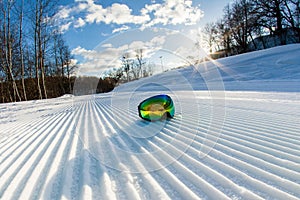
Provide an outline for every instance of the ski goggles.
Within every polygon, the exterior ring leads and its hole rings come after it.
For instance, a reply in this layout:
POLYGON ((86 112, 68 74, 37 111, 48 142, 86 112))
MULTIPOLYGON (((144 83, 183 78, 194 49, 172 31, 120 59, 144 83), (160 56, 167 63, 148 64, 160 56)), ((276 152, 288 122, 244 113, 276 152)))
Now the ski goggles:
POLYGON ((172 118, 173 117, 174 117, 175 110, 173 102, 170 96, 166 95, 157 95, 146 99, 139 104, 138 108, 139 116, 143 119, 149 121, 155 121, 165 119, 168 117, 172 118))

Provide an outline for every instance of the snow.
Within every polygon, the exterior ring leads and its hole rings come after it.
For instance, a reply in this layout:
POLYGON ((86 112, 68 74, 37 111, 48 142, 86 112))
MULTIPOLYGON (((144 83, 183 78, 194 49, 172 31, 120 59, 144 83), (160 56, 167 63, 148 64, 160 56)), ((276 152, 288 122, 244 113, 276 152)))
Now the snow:
POLYGON ((235 56, 167 72, 121 85, 110 93, 81 96, 67 95, 54 99, 2 104, 0 106, 0 199, 226 199, 300 199, 300 62, 300 43, 235 56), (137 114, 137 106, 141 100, 159 93, 167 93, 173 98, 176 110, 174 119, 152 123, 141 120, 137 114))

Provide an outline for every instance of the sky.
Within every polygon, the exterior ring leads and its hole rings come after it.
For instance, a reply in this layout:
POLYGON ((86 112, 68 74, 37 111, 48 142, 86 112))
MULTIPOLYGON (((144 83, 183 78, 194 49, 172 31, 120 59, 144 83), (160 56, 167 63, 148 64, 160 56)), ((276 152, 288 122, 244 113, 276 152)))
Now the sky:
POLYGON ((119 57, 127 51, 134 51, 133 47, 138 48, 143 48, 145 52, 144 58, 148 58, 148 62, 159 63, 166 68, 175 64, 183 65, 186 61, 178 62, 174 57, 174 52, 177 52, 176 57, 186 58, 189 54, 188 49, 193 50, 185 44, 193 45, 191 40, 198 40, 197 35, 205 24, 209 22, 213 22, 222 17, 224 6, 233 0, 147 0, 117 0, 113 1, 103 0, 63 0, 59 2, 59 11, 55 18, 74 57, 82 72, 87 72, 93 74, 100 74, 104 71, 112 67, 121 65, 119 57), (170 32, 176 35, 175 39, 170 39, 170 32), (156 28, 161 29, 165 29, 157 34, 156 28), (173 47, 175 43, 177 48, 173 47), (165 43, 169 44, 167 47, 165 43))

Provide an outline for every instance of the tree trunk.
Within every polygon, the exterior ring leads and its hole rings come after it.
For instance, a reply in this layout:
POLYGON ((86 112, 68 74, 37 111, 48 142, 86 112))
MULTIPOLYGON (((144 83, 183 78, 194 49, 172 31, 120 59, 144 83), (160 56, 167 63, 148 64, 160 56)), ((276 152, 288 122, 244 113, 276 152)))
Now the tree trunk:
POLYGON ((279 0, 275 0, 275 5, 276 19, 277 29, 278 31, 282 31, 282 15, 281 11, 280 4, 279 0))
POLYGON ((23 22, 23 10, 24 0, 22 0, 21 3, 20 24, 19 23, 20 28, 19 37, 19 45, 21 64, 21 70, 22 84, 24 99, 26 102, 27 100, 26 89, 25 85, 24 76, 25 72, 24 65, 24 60, 22 43, 23 31, 22 33, 23 28, 22 30, 23 22))
POLYGON ((12 83, 13 90, 14 96, 14 101, 17 101, 17 97, 19 101, 21 101, 21 97, 20 97, 16 83, 13 75, 12 68, 13 64, 12 55, 12 43, 13 39, 11 38, 10 21, 11 2, 8 2, 7 9, 7 30, 6 49, 7 47, 6 54, 7 66, 10 79, 12 83))
POLYGON ((2 103, 5 103, 4 98, 5 98, 4 95, 5 97, 4 93, 3 82, 0 83, 1 85, 1 93, 2 103))
POLYGON ((40 59, 41 71, 42 84, 44 93, 44 96, 47 100, 47 92, 45 78, 45 70, 44 63, 43 59, 40 59))
POLYGON ((37 87, 39 95, 39 98, 42 99, 42 93, 40 85, 40 77, 39 73, 40 69, 40 63, 39 50, 39 46, 40 46, 38 41, 39 41, 40 29, 40 22, 39 17, 40 19, 39 12, 39 0, 36 2, 35 19, 35 31, 34 35, 35 49, 35 61, 36 75, 37 87))
POLYGON ((243 4, 244 10, 245 21, 245 25, 244 40, 244 51, 247 52, 248 48, 247 49, 248 44, 247 41, 248 43, 247 37, 248 39, 248 34, 250 34, 249 28, 248 15, 248 6, 246 2, 244 0, 243 4))
POLYGON ((251 33, 250 31, 249 33, 250 37, 256 51, 257 49, 258 51, 257 46, 251 33))
POLYGON ((45 76, 45 64, 44 60, 45 56, 44 50, 46 47, 46 43, 45 45, 46 41, 44 37, 43 40, 44 38, 44 45, 43 47, 42 39, 42 37, 40 43, 41 43, 40 48, 40 55, 41 53, 40 62, 42 79, 42 84, 44 92, 44 96, 47 100, 48 96, 47 98, 47 92, 45 78, 46 74, 45 76))
POLYGON ((276 29, 278 36, 279 36, 281 45, 285 45, 286 43, 286 38, 284 33, 283 35, 282 19, 283 18, 282 15, 280 6, 280 2, 279 0, 275 0, 275 10, 277 29, 276 29))
POLYGON ((70 56, 68 50, 67 50, 66 54, 67 53, 66 57, 67 63, 67 67, 66 65, 67 69, 67 75, 69 88, 69 92, 70 94, 72 90, 71 86, 70 73, 71 68, 70 70, 70 56))

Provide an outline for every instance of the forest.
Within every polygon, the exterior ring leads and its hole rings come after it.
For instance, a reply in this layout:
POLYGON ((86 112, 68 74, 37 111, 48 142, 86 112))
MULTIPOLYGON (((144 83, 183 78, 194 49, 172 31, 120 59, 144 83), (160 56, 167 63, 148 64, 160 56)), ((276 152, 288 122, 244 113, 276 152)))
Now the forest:
MULTIPOLYGON (((120 82, 125 82, 153 74, 151 68, 147 68, 143 59, 143 52, 137 50, 137 56, 133 59, 129 59, 126 55, 120 58, 123 66, 117 67, 115 71, 111 71, 108 77, 97 79, 95 77, 75 77, 74 72, 77 66, 62 33, 53 18, 58 11, 58 0, 0 0, 0 103, 51 98, 74 92, 73 87, 76 78, 84 85, 80 88, 88 88, 88 81, 98 81, 96 93, 110 91, 120 82)), ((300 0, 236 0, 224 8, 223 17, 217 21, 209 23, 202 28, 202 33, 194 44, 200 48, 205 47, 209 49, 209 55, 214 59, 281 45, 300 42, 300 0)))
MULTIPOLYGON (((35 99, 43 99, 57 97, 65 94, 72 93, 72 89, 75 81, 74 71, 76 68, 73 57, 60 29, 56 24, 53 16, 59 11, 58 5, 59 1, 55 0, 1 0, 0 4, 0 102, 8 102, 23 101, 35 99)), ((102 88, 96 90, 100 92, 106 92, 112 90, 113 86, 113 81, 107 78, 102 80, 98 80, 102 88)), ((85 77, 81 77, 81 84, 89 81, 82 81, 85 77)), ((89 76, 85 78, 89 80, 89 76)))
POLYGON ((62 35, 58 30, 51 18, 58 10, 57 1, 49 0, 35 0, 23 1, 4 0, 0 2, 0 41, 1 45, 0 50, 0 64, 1 102, 7 102, 36 99, 48 98, 60 95, 59 91, 70 92, 71 82, 71 73, 75 66, 71 64, 72 57, 69 49, 64 40, 62 35), (56 92, 52 92, 54 84, 58 87, 56 92))

